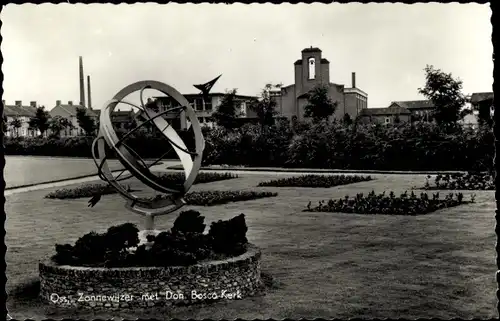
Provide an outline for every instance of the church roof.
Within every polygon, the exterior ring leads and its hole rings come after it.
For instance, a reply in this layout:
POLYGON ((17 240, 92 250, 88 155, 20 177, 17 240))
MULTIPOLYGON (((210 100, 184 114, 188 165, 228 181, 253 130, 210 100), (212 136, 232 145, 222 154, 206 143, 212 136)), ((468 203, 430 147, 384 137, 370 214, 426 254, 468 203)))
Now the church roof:
POLYGON ((312 47, 308 48, 307 48, 301 51, 304 53, 305 52, 321 52, 321 50, 319 48, 315 47, 314 48, 312 47))
MULTIPOLYGON (((321 61, 322 64, 329 64, 329 62, 326 58, 322 58, 321 61)), ((302 63, 302 59, 298 59, 300 60, 295 61, 294 65, 301 65, 302 63)))

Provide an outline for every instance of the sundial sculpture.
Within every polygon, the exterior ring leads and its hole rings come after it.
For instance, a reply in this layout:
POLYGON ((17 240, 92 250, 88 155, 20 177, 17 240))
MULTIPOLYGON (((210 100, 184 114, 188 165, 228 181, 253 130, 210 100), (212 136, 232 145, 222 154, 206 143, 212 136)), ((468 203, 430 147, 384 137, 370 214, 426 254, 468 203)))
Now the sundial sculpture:
MULTIPOLYGON (((185 97, 172 87, 161 82, 148 80, 134 83, 124 88, 115 95, 112 100, 108 101, 101 110, 99 130, 98 134, 92 145, 92 154, 97 167, 99 177, 113 187, 122 196, 126 199, 126 208, 145 217, 145 233, 154 231, 154 217, 171 213, 185 205, 183 198, 193 184, 200 168, 205 141, 201 131, 201 127, 195 112, 185 97), (170 151, 165 152, 162 156, 148 166, 142 158, 126 144, 126 139, 132 134, 147 124, 152 124, 161 132, 179 157, 185 174, 185 182, 180 186, 168 186, 156 175, 150 171, 150 167, 161 161, 170 151), (119 102, 138 108, 146 120, 120 138, 116 134, 112 122, 112 114, 119 102), (195 143, 195 150, 190 152, 173 127, 162 116, 176 111, 180 115, 183 111, 188 121, 186 130, 192 127, 195 143), (155 89, 170 97, 181 106, 169 108, 161 112, 149 104, 143 104, 143 93, 145 89, 155 89), (141 198, 118 182, 134 177, 150 188, 165 195, 159 198, 141 198), (120 174, 114 176, 107 163, 106 146, 112 149, 120 163, 126 168, 120 174), (141 107, 123 100, 127 95, 140 91, 141 107), (122 176, 127 169, 130 174, 122 176)), ((194 85, 206 96, 219 77, 203 85, 194 85)), ((100 198, 100 194, 89 201, 89 206, 94 206, 100 198)))

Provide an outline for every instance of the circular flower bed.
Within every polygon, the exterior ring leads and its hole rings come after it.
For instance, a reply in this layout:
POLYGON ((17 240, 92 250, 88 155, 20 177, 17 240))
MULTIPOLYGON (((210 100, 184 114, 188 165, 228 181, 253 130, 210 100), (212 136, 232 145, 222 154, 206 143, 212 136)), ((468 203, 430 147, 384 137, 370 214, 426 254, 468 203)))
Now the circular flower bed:
POLYGON ((327 202, 320 201, 318 206, 312 208, 310 201, 305 212, 338 212, 345 213, 368 214, 410 215, 427 214, 443 208, 452 207, 473 202, 476 195, 471 195, 471 201, 464 201, 462 193, 450 194, 446 195, 444 199, 439 199, 439 192, 433 194, 431 199, 427 193, 421 193, 419 198, 412 190, 410 196, 406 191, 397 198, 392 190, 387 197, 384 192, 378 195, 373 191, 366 196, 361 193, 357 194, 355 198, 351 198, 347 196, 343 199, 334 200, 332 199, 327 202))
POLYGON ((201 262, 190 266, 103 268, 99 267, 81 267, 65 265, 59 265, 50 260, 40 263, 39 266, 41 287, 40 294, 42 301, 51 305, 63 308, 116 309, 128 308, 132 309, 205 303, 221 300, 234 300, 258 294, 262 287, 260 263, 261 251, 256 247, 248 243, 247 252, 238 256, 221 260, 201 262))
POLYGON ((355 183, 372 180, 371 176, 345 175, 317 175, 312 174, 308 175, 303 175, 275 180, 268 181, 259 183, 258 186, 281 187, 312 187, 327 188, 335 186, 350 184, 355 183))
POLYGON ((63 244, 56 244, 56 255, 40 264, 41 290, 40 294, 43 300, 59 306, 72 307, 141 307, 186 304, 224 299, 235 299, 256 293, 260 283, 260 250, 248 243, 246 236, 247 228, 243 214, 226 221, 213 222, 207 234, 204 234, 204 218, 199 212, 191 210, 180 213, 171 230, 149 237, 146 244, 139 244, 138 229, 131 223, 110 227, 104 235, 92 232, 85 235, 76 241, 75 245, 63 244))
POLYGON ((429 181, 432 177, 431 174, 427 176, 425 185, 423 189, 431 190, 435 190, 439 189, 444 190, 448 189, 453 190, 496 190, 495 184, 493 178, 490 174, 484 173, 469 173, 441 174, 435 176, 434 181, 434 185, 431 185, 429 181))

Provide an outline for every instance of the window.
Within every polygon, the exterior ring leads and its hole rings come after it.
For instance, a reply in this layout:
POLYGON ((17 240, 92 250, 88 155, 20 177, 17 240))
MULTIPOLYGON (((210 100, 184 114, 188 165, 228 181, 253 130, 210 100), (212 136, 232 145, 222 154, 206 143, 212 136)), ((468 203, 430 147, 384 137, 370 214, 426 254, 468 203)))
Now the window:
POLYGON ((247 113, 246 102, 241 102, 240 108, 240 112, 242 116, 246 116, 247 113))
POLYGON ((309 75, 308 79, 315 79, 315 58, 312 58, 312 57, 308 59, 308 64, 309 70, 308 77, 309 75))
POLYGON ((210 97, 207 99, 205 99, 205 110, 210 111, 212 110, 212 102, 210 97))
POLYGON ((386 117, 385 120, 385 124, 389 124, 390 122, 390 117, 386 117))
POLYGON ((203 99, 199 98, 197 99, 195 99, 195 110, 201 111, 202 109, 203 111, 203 99))

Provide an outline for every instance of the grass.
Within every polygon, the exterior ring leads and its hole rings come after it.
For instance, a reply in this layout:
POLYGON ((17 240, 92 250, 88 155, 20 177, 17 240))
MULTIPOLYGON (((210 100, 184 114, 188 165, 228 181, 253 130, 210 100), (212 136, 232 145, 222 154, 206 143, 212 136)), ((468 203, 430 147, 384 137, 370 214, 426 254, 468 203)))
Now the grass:
MULTIPOLYGON (((79 311, 61 311, 41 305, 35 297, 39 260, 53 254, 55 243, 72 243, 80 236, 92 230, 103 233, 109 226, 129 222, 142 226, 142 217, 124 210, 124 200, 116 194, 106 197, 95 208, 87 208, 86 199, 57 201, 43 198, 47 190, 34 191, 7 196, 6 211, 9 215, 6 222, 8 310, 15 319, 72 318, 92 319, 125 318, 234 319, 275 318, 396 318, 498 318, 496 305, 494 209, 495 203, 493 192, 477 191, 474 204, 445 209, 423 216, 403 216, 331 214, 302 212, 309 199, 315 203, 323 199, 342 197, 347 194, 368 193, 373 189, 378 193, 388 189, 400 194, 410 186, 424 180, 425 175, 374 175, 376 180, 360 184, 343 186, 337 189, 316 188, 280 189, 280 195, 272 199, 262 199, 209 207, 187 206, 201 212, 207 225, 220 219, 228 219, 240 213, 245 213, 248 227, 247 239, 262 249, 262 269, 267 290, 267 295, 233 301, 226 301, 204 306, 183 307, 176 310, 101 312, 79 311)), ((194 186, 192 190, 249 190, 261 181, 271 179, 274 175, 248 174, 239 179, 194 186)), ((177 215, 168 215, 156 219, 158 229, 170 229, 177 215)), ((261 188, 267 191, 277 191, 277 188, 261 188)), ((132 188, 138 187, 131 181, 132 188)))

